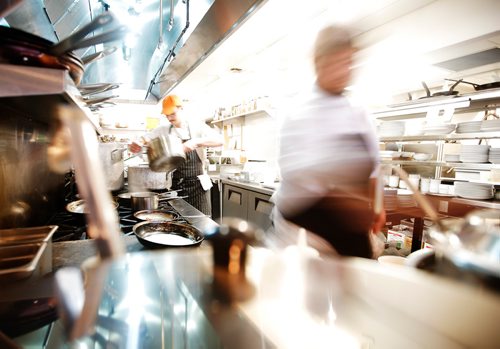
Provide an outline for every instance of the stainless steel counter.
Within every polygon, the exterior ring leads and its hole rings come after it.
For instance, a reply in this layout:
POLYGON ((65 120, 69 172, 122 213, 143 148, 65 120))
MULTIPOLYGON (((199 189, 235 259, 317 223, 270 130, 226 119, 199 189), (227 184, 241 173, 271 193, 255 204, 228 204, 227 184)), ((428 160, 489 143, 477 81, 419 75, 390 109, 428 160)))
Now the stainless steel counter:
POLYGON ((266 184, 259 183, 245 182, 237 181, 229 179, 221 179, 222 184, 227 184, 253 191, 268 195, 273 195, 276 189, 265 185, 266 184))

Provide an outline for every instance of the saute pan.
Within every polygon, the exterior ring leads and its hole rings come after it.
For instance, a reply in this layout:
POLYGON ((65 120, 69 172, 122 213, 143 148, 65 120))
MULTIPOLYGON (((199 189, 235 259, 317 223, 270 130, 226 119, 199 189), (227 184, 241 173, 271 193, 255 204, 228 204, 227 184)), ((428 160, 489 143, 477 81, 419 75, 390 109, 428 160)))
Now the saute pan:
POLYGON ((500 81, 495 82, 491 83, 481 84, 477 84, 461 80, 447 79, 445 80, 459 82, 472 85, 476 91, 489 89, 496 88, 500 88, 500 81))
POLYGON ((459 91, 455 91, 454 88, 463 80, 459 80, 455 82, 448 91, 442 91, 434 93, 431 95, 430 91, 427 85, 424 81, 422 81, 422 85, 424 88, 426 92, 426 96, 421 98, 426 98, 438 96, 451 96, 458 95, 459 93, 459 91))
POLYGON ((203 234, 195 227, 185 224, 173 222, 141 222, 133 226, 133 232, 141 244, 148 248, 156 248, 154 249, 172 247, 192 247, 199 246, 204 239, 203 234))
MULTIPOLYGON (((85 200, 81 200, 73 201, 66 205, 66 208, 68 212, 76 214, 84 214, 88 213, 86 209, 85 200)), ((118 208, 118 204, 119 203, 115 202, 113 203, 115 208, 118 208)))
POLYGON ((173 221, 179 218, 178 214, 169 210, 165 210, 160 209, 156 210, 144 210, 138 211, 134 213, 134 217, 135 217, 140 220, 145 221, 166 222, 173 221))

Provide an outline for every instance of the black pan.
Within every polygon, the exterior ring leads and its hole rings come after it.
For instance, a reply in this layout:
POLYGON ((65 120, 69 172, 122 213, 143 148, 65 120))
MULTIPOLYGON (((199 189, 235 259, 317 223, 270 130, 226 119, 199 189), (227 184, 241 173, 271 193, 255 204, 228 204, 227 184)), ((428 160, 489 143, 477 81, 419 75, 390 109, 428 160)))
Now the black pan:
POLYGON ((446 80, 450 81, 454 81, 472 85, 476 91, 485 90, 487 89, 500 88, 500 81, 491 83, 481 84, 477 84, 461 80, 447 79, 446 80))
POLYGON ((457 80, 451 87, 448 91, 442 91, 434 93, 431 95, 430 91, 427 85, 424 81, 422 81, 422 85, 424 88, 426 92, 426 96, 420 98, 426 98, 438 96, 451 96, 458 95, 460 91, 455 91, 454 88, 463 80, 457 80))
POLYGON ((203 234, 196 228, 187 224, 172 222, 141 222, 133 226, 133 232, 141 244, 146 247, 156 249, 173 247, 177 248, 186 247, 192 247, 199 246, 204 239, 203 234))

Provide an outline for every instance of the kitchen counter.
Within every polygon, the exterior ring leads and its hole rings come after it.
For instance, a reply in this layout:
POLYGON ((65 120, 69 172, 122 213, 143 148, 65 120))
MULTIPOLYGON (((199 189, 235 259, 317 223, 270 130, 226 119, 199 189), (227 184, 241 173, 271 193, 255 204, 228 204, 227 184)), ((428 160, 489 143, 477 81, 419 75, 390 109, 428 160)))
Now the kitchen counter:
MULTIPOLYGON (((10 300, 43 297, 50 297, 53 293, 53 273, 63 267, 80 267, 85 260, 97 255, 97 250, 94 242, 93 239, 81 240, 58 242, 52 244, 52 272, 42 277, 33 277, 26 279, 3 284, 5 287, 0 288, 0 300, 10 300)), ((202 232, 211 230, 218 225, 211 219, 182 199, 176 199, 170 201, 171 206, 187 221, 202 232)), ((147 250, 137 239, 133 233, 130 235, 123 235, 122 240, 126 249, 126 253, 130 253, 139 252, 147 250)), ((202 247, 209 244, 205 241, 201 245, 202 247)))
POLYGON ((269 184, 258 183, 248 182, 243 182, 230 179, 226 179, 220 178, 220 179, 223 184, 227 184, 235 186, 244 189, 250 190, 267 195, 273 195, 279 186, 279 183, 269 184))

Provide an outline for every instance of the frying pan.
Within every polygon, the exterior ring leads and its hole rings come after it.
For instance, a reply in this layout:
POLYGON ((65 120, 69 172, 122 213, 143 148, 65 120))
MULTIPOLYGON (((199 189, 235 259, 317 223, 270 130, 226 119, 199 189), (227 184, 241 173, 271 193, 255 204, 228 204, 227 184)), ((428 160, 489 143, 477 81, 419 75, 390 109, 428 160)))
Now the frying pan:
POLYGON ((458 80, 450 79, 445 79, 449 81, 454 81, 472 85, 476 91, 484 90, 489 89, 496 88, 500 88, 500 81, 495 82, 491 83, 481 84, 477 84, 465 81, 462 79, 458 80))
POLYGON ((145 221, 134 225, 133 232, 141 244, 146 247, 154 249, 172 247, 194 247, 200 245, 204 238, 203 234, 196 228, 187 224, 172 222, 149 222, 145 221))
POLYGON ((455 91, 454 89, 461 81, 462 83, 462 78, 454 83, 448 91, 442 91, 434 93, 431 95, 430 91, 427 85, 424 81, 422 81, 422 85, 424 88, 426 92, 426 96, 420 98, 427 98, 437 96, 447 96, 458 95, 459 91, 455 91))
POLYGON ((144 221, 149 221, 162 222, 173 221, 179 218, 178 214, 169 210, 163 210, 159 209, 157 210, 143 210, 135 212, 134 215, 137 219, 144 221))
MULTIPOLYGON (((84 214, 88 213, 86 210, 85 200, 81 199, 82 200, 73 201, 66 205, 66 210, 71 213, 78 214, 84 214)), ((118 208, 118 204, 119 203, 115 202, 113 203, 115 208, 118 208)))
POLYGON ((45 39, 14 28, 0 26, 0 63, 4 63, 42 67, 67 70, 77 85, 80 82, 83 75, 83 63, 78 57, 69 51, 102 43, 119 39, 126 33, 126 26, 121 26, 110 31, 88 38, 84 38, 90 33, 97 29, 114 22, 114 18, 110 13, 106 13, 97 17, 89 23, 76 32, 60 42, 55 44, 45 39))

